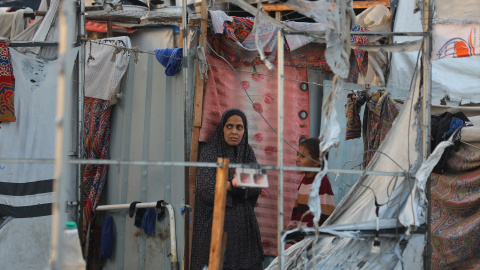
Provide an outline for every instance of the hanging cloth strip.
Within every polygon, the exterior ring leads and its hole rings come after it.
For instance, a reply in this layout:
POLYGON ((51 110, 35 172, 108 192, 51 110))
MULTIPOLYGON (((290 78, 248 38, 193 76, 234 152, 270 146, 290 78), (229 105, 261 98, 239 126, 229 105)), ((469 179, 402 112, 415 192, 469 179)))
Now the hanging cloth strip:
MULTIPOLYGON (((85 150, 84 159, 110 159, 109 151, 110 141, 111 112, 112 108, 109 101, 91 98, 85 98, 84 109, 85 113, 84 136, 85 140, 84 145, 85 150)), ((108 165, 88 164, 84 166, 83 175, 83 235, 85 240, 89 224, 93 218, 92 214, 99 202, 107 177, 108 165)))
MULTIPOLYGON (((357 60, 359 71, 359 73, 365 77, 367 75, 368 63, 368 51, 353 49, 353 51, 357 60)), ((357 45, 367 45, 368 43, 368 38, 367 36, 363 36, 351 35, 351 43, 357 45)), ((368 32, 369 30, 365 27, 358 24, 355 24, 352 29, 352 32, 368 32)))
POLYGON ((9 44, 7 40, 0 40, 0 122, 14 122, 16 121, 14 105, 14 93, 15 77, 14 77, 12 64, 10 60, 9 44))

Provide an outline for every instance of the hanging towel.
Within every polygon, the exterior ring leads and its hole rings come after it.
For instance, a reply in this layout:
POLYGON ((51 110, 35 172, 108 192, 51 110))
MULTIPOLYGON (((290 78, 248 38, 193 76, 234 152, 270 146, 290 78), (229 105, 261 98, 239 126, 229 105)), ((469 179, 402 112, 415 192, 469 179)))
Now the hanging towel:
POLYGON ((113 229, 114 231, 113 224, 113 218, 114 217, 110 216, 103 222, 102 228, 101 241, 101 251, 102 257, 104 260, 109 258, 111 256, 115 240, 114 234, 113 229))
POLYGON ((157 60, 166 68, 165 73, 168 76, 173 76, 179 72, 182 66, 183 53, 183 49, 184 48, 181 47, 177 48, 155 49, 155 52, 157 60))
POLYGON ((15 80, 13 72, 12 64, 10 61, 9 45, 8 41, 4 40, 0 40, 0 122, 16 122, 14 104, 14 88, 15 80))

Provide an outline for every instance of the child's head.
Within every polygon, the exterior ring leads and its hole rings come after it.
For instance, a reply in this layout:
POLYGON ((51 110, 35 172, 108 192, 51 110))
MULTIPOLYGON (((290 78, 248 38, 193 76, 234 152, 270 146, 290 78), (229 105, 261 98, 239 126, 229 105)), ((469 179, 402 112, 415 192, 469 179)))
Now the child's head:
MULTIPOLYGON (((320 140, 317 138, 309 138, 300 142, 299 149, 296 160, 296 165, 300 167, 320 167, 322 162, 320 160, 320 148, 319 150, 320 140)), ((315 172, 300 172, 305 174, 305 176, 310 177, 316 174, 315 172)))

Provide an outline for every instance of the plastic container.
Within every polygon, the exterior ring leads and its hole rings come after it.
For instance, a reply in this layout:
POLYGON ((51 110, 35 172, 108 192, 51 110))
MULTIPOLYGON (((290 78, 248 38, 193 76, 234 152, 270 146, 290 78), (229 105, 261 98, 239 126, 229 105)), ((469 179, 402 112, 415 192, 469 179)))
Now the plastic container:
POLYGON ((75 222, 66 222, 65 227, 63 239, 63 269, 68 270, 75 270, 86 269, 86 264, 83 256, 77 227, 75 222))

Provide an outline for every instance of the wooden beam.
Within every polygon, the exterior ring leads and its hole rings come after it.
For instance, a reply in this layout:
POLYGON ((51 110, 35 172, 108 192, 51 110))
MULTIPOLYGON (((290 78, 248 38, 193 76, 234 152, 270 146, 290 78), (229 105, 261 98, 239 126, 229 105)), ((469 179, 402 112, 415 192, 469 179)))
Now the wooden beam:
POLYGON ((218 163, 223 163, 222 167, 217 168, 214 203, 213 216, 212 230, 208 270, 219 270, 223 268, 223 254, 222 254, 224 250, 223 246, 225 241, 224 232, 225 209, 226 203, 227 187, 229 168, 228 169, 229 162, 229 158, 218 158, 218 163))
MULTIPOLYGON (((381 4, 386 6, 386 7, 390 8, 390 5, 388 0, 377 0, 373 1, 353 1, 353 8, 356 9, 365 9, 377 4, 381 4)), ((268 12, 273 11, 275 12, 280 11, 293 11, 294 9, 284 4, 278 3, 274 4, 270 4, 264 3, 266 4, 262 4, 262 9, 268 12)))
MULTIPOLYGON (((200 70, 197 64, 196 80, 195 85, 194 107, 193 124, 190 158, 190 162, 194 162, 198 161, 198 151, 200 130, 202 123, 203 94, 204 90, 204 81, 200 76, 200 70)), ((197 167, 189 167, 188 184, 188 194, 185 194, 187 204, 191 206, 191 211, 187 219, 189 220, 188 233, 185 237, 184 258, 185 256, 184 265, 184 269, 190 269, 191 248, 193 233, 193 222, 189 222, 193 219, 195 208, 195 201, 196 173, 197 167)), ((199 21, 201 30, 203 34, 199 38, 199 42, 206 50, 206 40, 202 38, 207 36, 207 26, 208 12, 207 8, 208 6, 206 0, 202 0, 201 15, 202 20, 199 21)))

